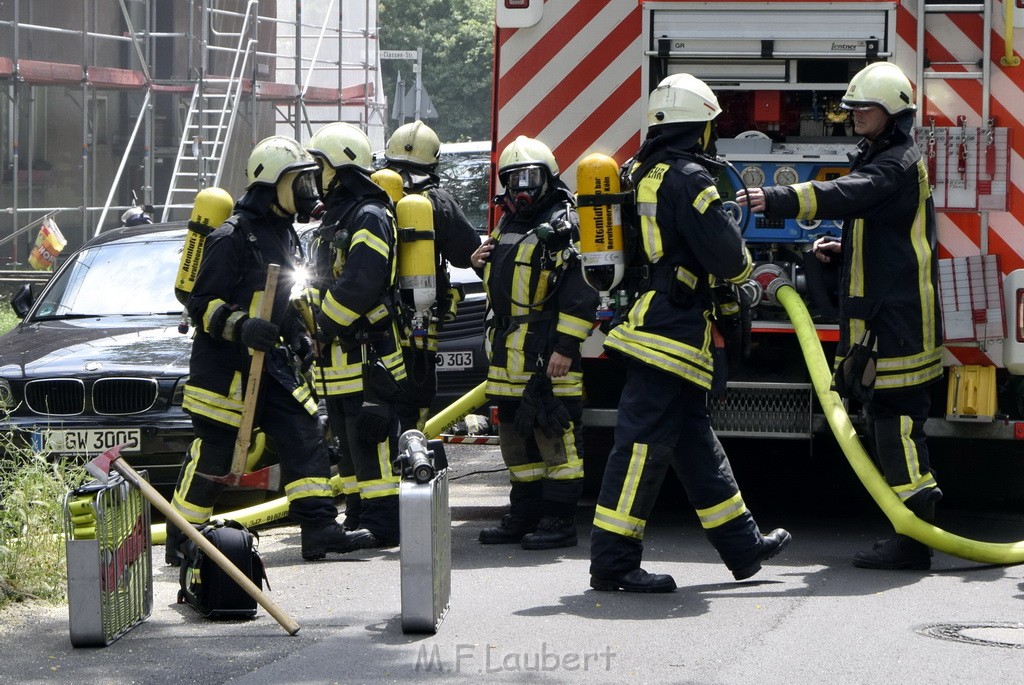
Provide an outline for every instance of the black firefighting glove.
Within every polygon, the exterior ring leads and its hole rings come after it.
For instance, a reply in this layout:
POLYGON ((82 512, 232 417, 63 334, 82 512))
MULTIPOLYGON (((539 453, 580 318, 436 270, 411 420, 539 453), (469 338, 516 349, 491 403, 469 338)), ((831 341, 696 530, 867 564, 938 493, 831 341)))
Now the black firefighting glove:
POLYGON ((838 364, 833 379, 833 387, 841 397, 867 403, 872 398, 876 374, 878 347, 876 336, 872 331, 866 330, 859 341, 854 344, 848 353, 838 364))
POLYGON ((359 433, 358 437, 361 442, 371 445, 376 445, 385 441, 389 436, 392 414, 390 406, 373 401, 365 398, 356 419, 356 426, 359 433))
POLYGON ((525 388, 520 402, 514 416, 513 425, 518 434, 524 438, 532 435, 537 423, 539 415, 543 410, 544 396, 551 393, 551 381, 543 372, 536 372, 530 378, 525 388))
POLYGON ((255 317, 251 317, 244 320, 240 326, 240 338, 242 343, 252 349, 266 352, 272 349, 278 341, 280 335, 279 326, 269 321, 255 317))
POLYGON ((288 320, 284 334, 284 338, 289 349, 299 361, 299 368, 301 373, 305 373, 309 368, 314 360, 315 352, 314 345, 309 333, 297 317, 288 320))
POLYGON ((550 382, 548 384, 549 391, 543 396, 542 410, 537 417, 538 427, 546 437, 550 439, 560 436, 572 426, 572 418, 567 408, 553 393, 550 382))

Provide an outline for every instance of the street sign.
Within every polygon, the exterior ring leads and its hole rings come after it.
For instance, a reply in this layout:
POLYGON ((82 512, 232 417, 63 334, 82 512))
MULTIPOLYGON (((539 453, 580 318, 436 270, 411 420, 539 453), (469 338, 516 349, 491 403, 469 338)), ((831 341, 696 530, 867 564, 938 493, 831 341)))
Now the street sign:
POLYGON ((394 59, 417 60, 418 55, 416 50, 381 50, 379 53, 379 58, 383 60, 394 59))

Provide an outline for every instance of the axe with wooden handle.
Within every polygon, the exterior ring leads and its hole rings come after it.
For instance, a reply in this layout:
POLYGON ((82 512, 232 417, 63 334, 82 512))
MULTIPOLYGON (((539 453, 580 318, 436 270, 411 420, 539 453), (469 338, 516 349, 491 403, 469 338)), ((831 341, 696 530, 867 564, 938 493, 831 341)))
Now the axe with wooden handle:
MULTIPOLYGON (((280 489, 280 466, 276 464, 245 474, 246 459, 250 443, 258 397, 264 366, 265 351, 253 349, 248 380, 244 396, 242 412, 234 449, 230 472, 226 475, 220 476, 198 473, 197 475, 209 480, 231 486, 241 486, 276 491, 280 489)), ((268 265, 267 276, 258 318, 271 321, 280 269, 279 265, 272 263, 268 265)))
POLYGON ((85 467, 90 474, 102 482, 106 482, 112 468, 129 483, 140 490, 143 496, 174 525, 193 542, 246 592, 250 596, 266 609, 290 635, 295 635, 300 628, 299 624, 265 594, 217 548, 211 543, 191 524, 151 485, 120 457, 120 450, 126 445, 119 445, 106 451, 89 462, 85 467))

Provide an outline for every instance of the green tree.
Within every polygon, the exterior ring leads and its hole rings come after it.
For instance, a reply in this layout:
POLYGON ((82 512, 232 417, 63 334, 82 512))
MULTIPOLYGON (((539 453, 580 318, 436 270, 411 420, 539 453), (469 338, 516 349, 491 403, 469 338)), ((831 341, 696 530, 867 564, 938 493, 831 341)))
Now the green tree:
MULTIPOLYGON (((491 91, 493 79, 493 21, 496 0, 381 0, 379 7, 380 47, 384 50, 408 50, 423 49, 423 83, 438 114, 438 118, 426 122, 436 131, 443 142, 489 139, 491 123, 491 91)), ((384 88, 390 102, 394 96, 397 77, 400 72, 407 90, 416 81, 410 61, 388 60, 382 63, 384 88)), ((389 118, 390 131, 400 124, 389 118)))

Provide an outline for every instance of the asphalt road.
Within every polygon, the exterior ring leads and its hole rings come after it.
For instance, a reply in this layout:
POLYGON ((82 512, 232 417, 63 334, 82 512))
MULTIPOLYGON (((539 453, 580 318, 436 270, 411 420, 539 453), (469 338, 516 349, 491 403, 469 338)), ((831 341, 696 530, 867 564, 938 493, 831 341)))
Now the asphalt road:
MULTIPOLYGON (((507 480, 496 448, 450 449, 453 558, 451 607, 436 635, 402 634, 399 551, 364 552, 319 563, 300 562, 298 528, 285 526, 262 531, 260 543, 275 601, 303 626, 291 637, 262 609, 253 621, 209 622, 176 602, 177 570, 154 565, 154 608, 151 617, 106 648, 74 649, 70 643, 66 607, 17 607, 0 614, 0 683, 380 683, 403 682, 700 683, 870 683, 874 682, 983 683, 1019 682, 1024 663, 1024 567, 983 566, 937 553, 931 572, 880 572, 852 568, 849 558, 888 530, 883 516, 845 480, 842 469, 823 468, 819 475, 797 483, 747 456, 733 461, 742 489, 762 529, 784 526, 793 533, 794 543, 750 581, 736 582, 716 557, 675 483, 664 489, 645 541, 645 568, 673 574, 680 589, 665 596, 594 592, 588 586, 590 496, 579 508, 579 547, 530 553, 515 546, 481 546, 476 540, 479 529, 499 519, 507 503, 507 480)), ((1024 540, 1024 517, 1015 512, 948 508, 940 512, 939 525, 983 540, 1024 540)))

